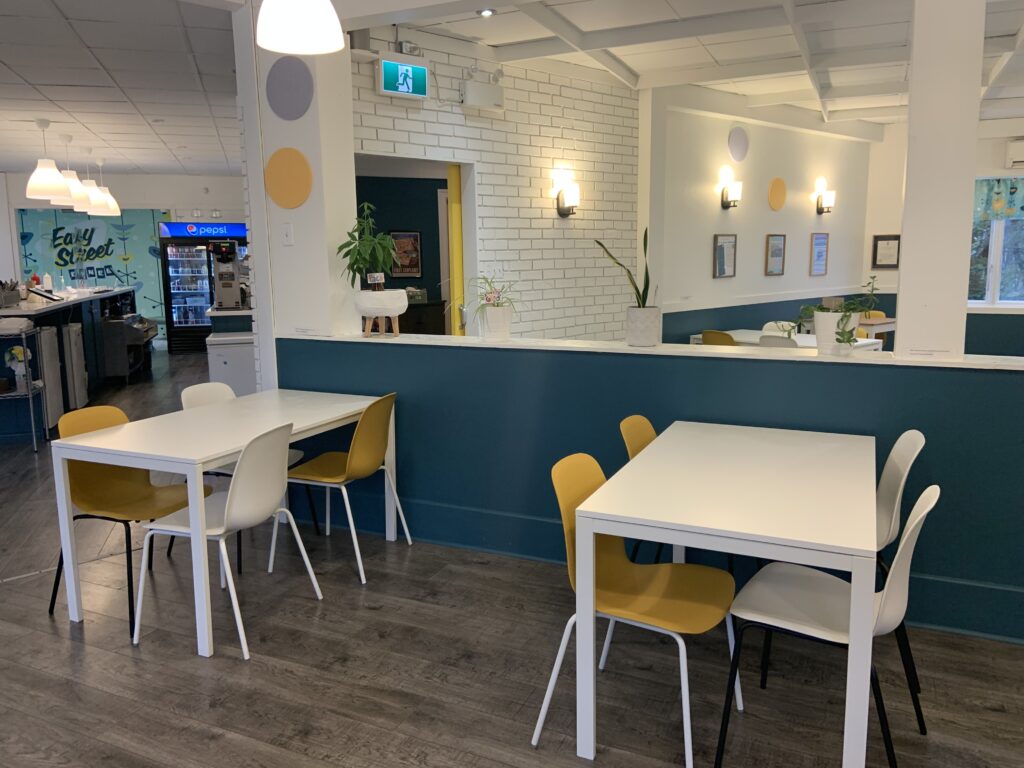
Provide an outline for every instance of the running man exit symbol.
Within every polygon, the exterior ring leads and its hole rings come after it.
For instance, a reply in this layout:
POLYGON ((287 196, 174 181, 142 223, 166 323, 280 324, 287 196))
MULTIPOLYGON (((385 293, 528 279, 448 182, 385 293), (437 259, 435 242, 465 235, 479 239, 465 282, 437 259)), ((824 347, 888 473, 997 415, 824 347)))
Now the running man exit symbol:
POLYGON ((413 69, 411 65, 398 64, 397 88, 398 92, 405 93, 413 93, 413 69))

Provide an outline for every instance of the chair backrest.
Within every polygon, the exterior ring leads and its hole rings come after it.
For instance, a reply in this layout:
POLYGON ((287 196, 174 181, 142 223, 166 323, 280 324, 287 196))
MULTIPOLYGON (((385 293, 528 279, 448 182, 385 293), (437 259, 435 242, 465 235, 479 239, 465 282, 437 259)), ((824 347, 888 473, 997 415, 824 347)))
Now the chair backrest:
POLYGON ((658 436, 650 420, 641 415, 632 415, 620 421, 620 431, 624 441, 629 459, 633 459, 642 450, 658 436))
POLYGON ((940 497, 940 487, 933 484, 923 492, 916 503, 908 519, 895 557, 891 566, 883 589, 875 596, 878 603, 875 615, 874 636, 887 634, 896 628, 904 619, 908 600, 909 578, 911 563, 917 542, 926 518, 940 497))
POLYGON ((791 330, 795 330, 797 324, 792 321, 769 321, 762 326, 762 333, 772 333, 777 334, 789 332, 791 330))
MULTIPOLYGON (((884 311, 878 310, 867 310, 861 313, 861 317, 868 319, 885 318, 886 316, 884 311)), ((859 326, 855 331, 855 337, 865 339, 869 338, 867 330, 859 326)), ((880 338, 885 341, 889 335, 887 334, 881 334, 880 338)))
POLYGON ((768 334, 760 336, 759 345, 762 347, 793 348, 798 348, 796 340, 785 336, 768 334))
POLYGON ((184 410, 217 403, 227 402, 236 399, 235 393, 229 385, 219 382, 206 382, 187 387, 181 393, 181 402, 184 410))
MULTIPOLYGON (((69 461, 68 472, 72 503, 83 511, 100 511, 103 506, 121 501, 150 489, 149 470, 77 461, 69 461)), ((83 408, 66 413, 58 420, 58 433, 61 439, 129 423, 129 418, 122 410, 114 406, 103 405, 83 408)))
MULTIPOLYGON (((570 584, 575 592, 576 586, 576 511, 580 504, 601 487, 607 479, 596 459, 587 454, 577 453, 562 459, 553 466, 551 473, 552 481, 560 510, 565 540, 567 565, 570 584)), ((620 537, 599 535, 595 544, 596 562, 604 574, 614 573, 616 569, 628 568, 630 563, 625 553, 624 542, 620 537)))
POLYGON ((878 539, 877 544, 879 551, 894 541, 899 532, 902 495, 912 466, 925 444, 925 436, 917 429, 904 432, 893 446, 883 468, 877 489, 876 498, 877 531, 878 539))
POLYGON ((225 526, 231 529, 244 529, 258 525, 273 515, 280 506, 287 488, 288 452, 292 431, 292 424, 285 424, 263 433, 250 440, 240 454, 232 476, 225 508, 225 526))
POLYGON ((731 335, 725 332, 714 330, 705 330, 702 334, 702 344, 707 345, 736 346, 736 341, 731 335))
POLYGON ((829 297, 823 297, 820 302, 826 309, 835 311, 841 308, 845 300, 843 296, 833 296, 829 297))
POLYGON ((347 459, 346 478, 352 480, 368 477, 378 471, 383 464, 387 447, 391 417, 396 397, 396 393, 390 393, 373 402, 362 414, 357 424, 351 443, 347 459))

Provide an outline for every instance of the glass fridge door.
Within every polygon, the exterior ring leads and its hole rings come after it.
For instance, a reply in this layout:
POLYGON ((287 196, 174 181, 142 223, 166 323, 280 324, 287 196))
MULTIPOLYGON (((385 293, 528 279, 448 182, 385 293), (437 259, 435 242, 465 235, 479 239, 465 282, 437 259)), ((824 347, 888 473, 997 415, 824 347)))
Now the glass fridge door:
POLYGON ((167 264, 172 310, 172 320, 175 327, 196 327, 209 326, 211 322, 206 312, 210 307, 210 277, 207 250, 205 246, 167 245, 167 264))

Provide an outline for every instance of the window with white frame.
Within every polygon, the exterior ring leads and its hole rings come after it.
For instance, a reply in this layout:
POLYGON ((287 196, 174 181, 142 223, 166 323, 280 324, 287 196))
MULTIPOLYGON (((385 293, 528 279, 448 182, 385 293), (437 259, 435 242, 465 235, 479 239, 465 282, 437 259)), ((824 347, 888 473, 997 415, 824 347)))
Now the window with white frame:
POLYGON ((969 302, 975 305, 1024 305, 1024 179, 999 178, 995 179, 978 179, 976 185, 975 210, 970 263, 969 302))

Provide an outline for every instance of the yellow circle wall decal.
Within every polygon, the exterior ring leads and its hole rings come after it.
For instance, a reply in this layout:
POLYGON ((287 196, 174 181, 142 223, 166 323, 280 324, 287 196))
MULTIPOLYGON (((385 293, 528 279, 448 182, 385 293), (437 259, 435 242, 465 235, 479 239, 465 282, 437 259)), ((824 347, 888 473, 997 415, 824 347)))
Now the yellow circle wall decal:
POLYGON ((275 151, 266 164, 265 173, 265 187, 268 194, 275 204, 282 208, 289 209, 297 208, 304 204, 312 191, 313 179, 312 169, 305 155, 297 149, 288 147, 275 151))
POLYGON ((768 200, 771 209, 775 211, 781 210, 784 206, 787 194, 787 189, 785 181, 781 177, 776 177, 770 183, 768 194, 768 200))

